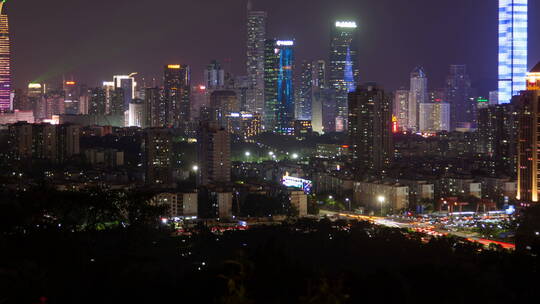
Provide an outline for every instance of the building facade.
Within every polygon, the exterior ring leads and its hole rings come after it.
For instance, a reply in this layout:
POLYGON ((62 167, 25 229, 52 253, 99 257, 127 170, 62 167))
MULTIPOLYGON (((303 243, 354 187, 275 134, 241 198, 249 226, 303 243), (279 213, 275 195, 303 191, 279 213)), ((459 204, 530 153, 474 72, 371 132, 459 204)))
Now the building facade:
POLYGON ((248 75, 251 93, 248 98, 245 111, 264 114, 264 79, 265 51, 266 25, 267 13, 263 11, 256 11, 252 10, 251 1, 248 1, 247 34, 247 77, 248 75))
POLYGON ((499 76, 498 85, 498 99, 499 103, 509 103, 512 97, 519 94, 520 91, 526 89, 527 58, 528 30, 528 0, 499 0, 499 27, 498 31, 499 35, 498 42, 498 72, 499 76))
POLYGON ((408 104, 408 118, 407 129, 408 129, 416 133, 419 129, 419 107, 421 103, 428 103, 427 78, 426 73, 422 67, 416 67, 413 71, 410 76, 410 86, 408 104))
POLYGON ((351 156, 354 170, 358 172, 373 174, 377 176, 385 174, 393 159, 392 111, 392 106, 391 98, 380 88, 375 84, 371 83, 357 88, 355 92, 349 94, 349 124, 348 133, 351 156))
POLYGON ((10 47, 9 24, 8 16, 4 13, 5 5, 5 0, 0 3, 0 112, 4 112, 12 110, 11 97, 11 54, 10 47))
POLYGON ((329 65, 329 87, 333 90, 336 107, 335 118, 335 130, 327 130, 341 132, 345 131, 347 127, 348 107, 348 93, 355 90, 359 75, 358 66, 357 49, 355 36, 357 26, 355 21, 336 21, 332 29, 330 46, 329 65))

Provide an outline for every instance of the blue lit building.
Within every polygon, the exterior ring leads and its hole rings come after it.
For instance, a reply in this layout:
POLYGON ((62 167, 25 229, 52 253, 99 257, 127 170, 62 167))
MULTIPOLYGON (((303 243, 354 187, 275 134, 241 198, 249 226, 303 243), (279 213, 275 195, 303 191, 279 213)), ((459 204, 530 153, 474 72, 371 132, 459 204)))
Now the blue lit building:
POLYGON ((499 0, 499 55, 498 59, 499 65, 498 69, 499 77, 498 85, 499 103, 509 103, 512 97, 519 94, 519 91, 526 89, 527 57, 527 17, 528 11, 527 0, 499 0))
POLYGON ((336 131, 341 132, 345 131, 347 127, 348 107, 348 94, 356 89, 359 73, 357 63, 357 50, 355 38, 357 29, 357 24, 353 21, 338 21, 334 24, 331 35, 329 62, 329 87, 333 92, 335 99, 335 130, 325 130, 328 131, 336 131))
POLYGON ((292 134, 294 131, 292 123, 295 116, 295 106, 293 80, 294 54, 294 41, 290 40, 278 40, 268 39, 265 44, 265 109, 264 126, 266 130, 286 134, 292 134))

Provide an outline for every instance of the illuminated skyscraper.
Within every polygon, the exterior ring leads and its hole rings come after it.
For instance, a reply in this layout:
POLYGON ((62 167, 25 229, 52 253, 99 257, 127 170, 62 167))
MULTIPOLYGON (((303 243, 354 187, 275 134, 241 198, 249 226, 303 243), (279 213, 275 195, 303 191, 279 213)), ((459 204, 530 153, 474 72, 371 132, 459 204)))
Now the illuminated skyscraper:
POLYGON ((164 67, 164 99, 167 106, 167 110, 166 117, 168 121, 167 125, 171 126, 180 127, 186 126, 190 119, 190 95, 191 90, 190 77, 190 67, 186 65, 171 64, 164 67))
POLYGON ((124 92, 123 96, 124 100, 123 105, 123 110, 126 111, 129 109, 129 105, 135 96, 136 84, 134 77, 137 73, 133 73, 129 75, 117 75, 113 77, 114 89, 122 89, 124 92))
POLYGON ((345 131, 347 125, 348 107, 347 103, 348 97, 348 93, 355 90, 359 72, 357 66, 357 50, 354 38, 357 26, 355 22, 349 21, 337 21, 334 25, 332 33, 330 47, 329 66, 330 70, 329 75, 329 84, 335 95, 336 109, 336 124, 335 129, 339 132, 345 131))
POLYGON ((539 202, 539 174, 538 174, 540 155, 539 142, 539 131, 538 126, 540 122, 540 81, 538 81, 540 74, 540 63, 532 69, 527 80, 528 84, 527 90, 520 93, 520 96, 515 98, 515 102, 518 110, 518 162, 517 166, 518 184, 518 195, 517 199, 528 202, 539 202))
POLYGON ((300 85, 298 98, 296 101, 296 113, 295 118, 301 120, 312 120, 312 108, 313 86, 313 66, 312 62, 303 61, 301 68, 299 83, 300 85))
POLYGON ((312 68, 312 74, 311 78, 312 82, 312 96, 311 115, 312 125, 313 131, 322 134, 324 131, 324 117, 323 112, 324 104, 329 102, 326 99, 326 97, 332 94, 328 94, 329 90, 327 85, 326 74, 326 62, 323 60, 316 60, 311 64, 312 68))
POLYGON ((528 21, 528 0, 499 0, 499 54, 498 58, 499 64, 498 70, 499 76, 498 88, 499 96, 499 103, 509 103, 512 97, 519 94, 520 90, 526 90, 527 57, 527 40, 528 35, 527 31, 528 21))
POLYGON ((294 90, 293 86, 294 48, 294 41, 290 40, 276 40, 270 39, 265 41, 265 73, 264 77, 265 83, 265 112, 264 121, 265 129, 287 134, 293 133, 292 124, 295 114, 294 90))
POLYGON ((10 49, 9 26, 8 17, 3 11, 6 0, 3 0, 0 4, 0 112, 5 111, 9 111, 11 107, 11 101, 10 97, 11 91, 11 84, 10 61, 10 49))
POLYGON ((427 77, 422 67, 416 67, 411 74, 410 81, 410 86, 408 106, 408 120, 407 129, 414 131, 418 131, 419 127, 419 104, 428 102, 427 81, 427 77))
POLYGON ((263 11, 252 11, 251 1, 248 1, 247 39, 247 74, 249 79, 251 92, 246 104, 246 110, 251 112, 264 113, 264 60, 265 45, 266 33, 266 23, 267 13, 263 11))

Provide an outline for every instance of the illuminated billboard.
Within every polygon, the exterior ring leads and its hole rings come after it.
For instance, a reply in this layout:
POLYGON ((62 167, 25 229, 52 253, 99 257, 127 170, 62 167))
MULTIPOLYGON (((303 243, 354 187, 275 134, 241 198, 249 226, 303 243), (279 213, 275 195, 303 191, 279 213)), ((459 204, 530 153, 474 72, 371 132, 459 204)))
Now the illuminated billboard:
POLYGON ((282 180, 282 184, 287 187, 302 189, 305 193, 310 193, 312 188, 312 181, 295 177, 289 176, 283 176, 282 180))
POLYGON ((335 24, 336 27, 341 28, 357 28, 357 26, 356 22, 352 21, 337 21, 335 24))

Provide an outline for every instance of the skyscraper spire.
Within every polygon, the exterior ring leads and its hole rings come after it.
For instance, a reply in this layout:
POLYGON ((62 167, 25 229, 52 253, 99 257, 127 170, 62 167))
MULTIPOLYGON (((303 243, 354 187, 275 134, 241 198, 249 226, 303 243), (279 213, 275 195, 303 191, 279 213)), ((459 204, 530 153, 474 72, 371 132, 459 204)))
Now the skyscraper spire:
POLYGON ((252 2, 253 1, 249 0, 247 2, 247 9, 248 13, 250 11, 252 11, 252 2))

